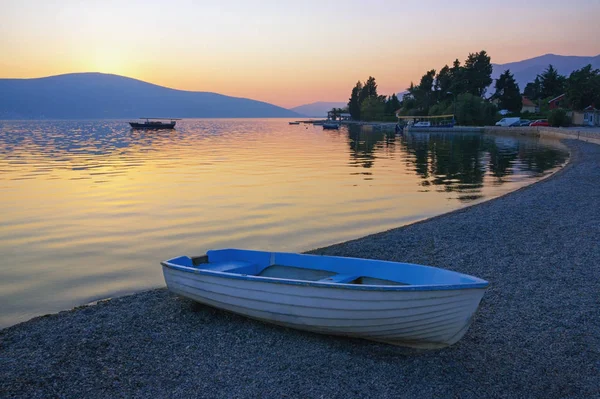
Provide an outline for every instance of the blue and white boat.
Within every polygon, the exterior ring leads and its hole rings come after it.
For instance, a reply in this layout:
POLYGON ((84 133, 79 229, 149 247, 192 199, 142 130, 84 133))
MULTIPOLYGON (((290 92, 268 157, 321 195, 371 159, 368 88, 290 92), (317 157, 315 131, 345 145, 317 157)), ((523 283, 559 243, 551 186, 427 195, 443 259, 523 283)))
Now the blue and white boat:
POLYGON ((414 264, 365 259, 231 249, 209 250, 206 255, 198 257, 182 256, 161 262, 166 283, 172 292, 205 304, 257 319, 289 327, 320 333, 356 337, 398 345, 421 348, 439 348, 454 344, 466 333, 489 282, 472 276, 438 268, 414 264))

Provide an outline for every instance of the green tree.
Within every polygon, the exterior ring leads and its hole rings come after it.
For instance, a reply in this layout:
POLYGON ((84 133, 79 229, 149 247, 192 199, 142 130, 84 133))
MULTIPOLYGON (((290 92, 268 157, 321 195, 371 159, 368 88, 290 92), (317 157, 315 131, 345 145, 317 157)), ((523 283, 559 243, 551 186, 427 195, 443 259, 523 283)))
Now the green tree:
POLYGON ((385 112, 385 96, 370 96, 365 99, 361 105, 361 116, 363 121, 369 121, 382 120, 385 112))
POLYGON ((475 96, 469 93, 465 93, 457 96, 456 109, 456 120, 459 125, 476 126, 490 125, 494 123, 497 111, 495 105, 483 100, 480 96, 475 96))
POLYGON ((376 97, 378 96, 377 91, 377 84, 374 77, 370 76, 369 76, 368 80, 364 83, 361 93, 360 97, 361 103, 365 100, 370 97, 376 97))
POLYGON ((549 125, 556 127, 569 127, 571 120, 567 114, 566 110, 558 108, 560 109, 555 109, 550 112, 548 119, 549 125))
POLYGON ((430 70, 423 75, 418 85, 411 82, 408 92, 403 98, 401 105, 400 114, 420 116, 454 113, 454 107, 458 102, 461 95, 468 93, 472 96, 479 97, 480 101, 476 101, 469 97, 463 97, 463 111, 471 107, 476 108, 477 113, 468 124, 481 124, 485 121, 493 121, 496 115, 495 105, 485 105, 481 98, 492 81, 491 76, 492 71, 491 60, 485 51, 470 54, 463 67, 457 58, 449 68, 448 64, 441 68, 437 74, 435 70, 430 70))
POLYGON ((571 73, 567 81, 567 99, 574 109, 581 110, 591 105, 600 106, 600 70, 597 69, 593 70, 591 64, 571 73))
POLYGON ((450 68, 446 64, 438 73, 435 79, 435 90, 437 94, 436 96, 438 101, 443 101, 449 98, 453 95, 448 93, 452 91, 452 74, 450 68))
POLYGON ((513 76, 510 72, 510 69, 503 72, 496 81, 495 88, 495 92, 494 96, 499 99, 500 103, 499 104, 500 109, 505 109, 511 112, 518 113, 522 108, 522 97, 520 93, 519 87, 513 76))
POLYGON ((434 105, 430 108, 429 113, 430 116, 441 115, 453 114, 453 106, 452 102, 441 102, 439 103, 434 105))
POLYGON ((333 120, 338 120, 336 119, 340 118, 341 114, 346 112, 346 110, 341 108, 337 108, 333 107, 329 112, 333 120))
POLYGON ((385 114, 388 115, 394 115, 397 110, 401 107, 401 104, 395 93, 387 99, 385 103, 385 114))
POLYGON ((478 53, 470 53, 465 63, 463 73, 467 92, 475 96, 482 97, 485 93, 486 89, 493 81, 491 77, 492 71, 491 58, 487 55, 486 51, 483 50, 478 53))
POLYGON ((541 82, 540 80, 539 75, 535 78, 534 82, 528 82, 524 90, 523 95, 533 101, 534 101, 538 100, 542 98, 541 91, 541 82))
POLYGON ((451 79, 450 91, 456 95, 462 94, 467 91, 464 73, 464 69, 461 65, 460 61, 456 58, 451 69, 450 67, 450 81, 451 79))
POLYGON ((540 91, 541 90, 540 94, 541 98, 554 98, 564 93, 565 91, 566 78, 563 76, 558 74, 558 71, 550 64, 546 70, 539 76, 539 80, 541 85, 540 91))
POLYGON ((422 115, 427 115, 429 109, 435 102, 435 93, 433 90, 436 71, 434 70, 429 70, 421 79, 419 85, 415 86, 411 81, 411 86, 407 90, 414 100, 415 107, 422 115))
POLYGON ((427 113, 429 109, 435 102, 434 84, 436 73, 436 71, 432 69, 422 76, 419 86, 419 90, 417 92, 419 96, 416 100, 421 103, 421 108, 427 113))
POLYGON ((414 115, 415 111, 417 107, 416 101, 410 91, 413 87, 413 85, 411 82, 411 87, 408 89, 409 93, 404 94, 401 103, 401 109, 400 113, 403 115, 414 115))
POLYGON ((395 94, 389 97, 382 95, 378 95, 377 90, 377 84, 374 77, 370 76, 365 83, 358 81, 352 90, 348 105, 348 111, 355 120, 387 120, 392 119, 396 111, 401 107, 401 103, 395 94))
POLYGON ((352 88, 351 96, 348 103, 348 110, 354 120, 360 120, 360 112, 361 108, 360 95, 362 92, 363 87, 362 82, 358 81, 353 89, 352 88))

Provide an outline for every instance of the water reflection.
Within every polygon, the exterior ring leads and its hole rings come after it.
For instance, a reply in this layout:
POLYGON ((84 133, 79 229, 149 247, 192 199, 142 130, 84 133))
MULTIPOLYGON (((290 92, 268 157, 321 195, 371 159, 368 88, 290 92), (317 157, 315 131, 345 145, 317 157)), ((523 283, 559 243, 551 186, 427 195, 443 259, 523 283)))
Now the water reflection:
POLYGON ((483 135, 478 133, 451 134, 437 133, 395 134, 389 131, 363 126, 349 126, 347 131, 352 165, 372 168, 379 154, 387 150, 393 154, 395 145, 399 142, 402 149, 408 156, 404 158, 410 169, 422 179, 421 184, 425 193, 432 187, 438 191, 462 193, 457 199, 464 201, 470 201, 482 198, 481 189, 487 176, 495 177, 489 184, 500 184, 516 172, 533 176, 540 176, 566 161, 568 155, 561 146, 554 147, 540 144, 539 140, 532 138, 519 138, 483 135))
POLYGON ((325 131, 319 126, 288 125, 287 120, 182 120, 174 130, 143 131, 130 129, 126 121, 4 121, 0 127, 0 258, 0 327, 37 315, 60 310, 96 299, 164 284, 158 261, 182 254, 200 254, 211 248, 238 247, 287 251, 302 251, 382 231, 455 209, 475 200, 501 195, 522 186, 566 160, 567 153, 540 140, 476 135, 411 134, 399 136, 390 131, 344 126, 338 131, 325 131))
POLYGON ((393 153, 396 140, 396 136, 393 131, 388 131, 374 128, 371 126, 361 126, 351 125, 346 127, 351 157, 352 155, 351 165, 366 168, 371 168, 376 158, 376 152, 384 152, 384 155, 388 156, 393 153))

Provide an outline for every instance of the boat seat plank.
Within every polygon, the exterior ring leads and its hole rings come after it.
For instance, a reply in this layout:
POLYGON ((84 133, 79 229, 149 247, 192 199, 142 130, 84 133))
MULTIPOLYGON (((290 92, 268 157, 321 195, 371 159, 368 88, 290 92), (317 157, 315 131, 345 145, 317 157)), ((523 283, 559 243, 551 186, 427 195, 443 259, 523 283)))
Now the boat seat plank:
POLYGON ((320 280, 318 280, 319 282, 340 283, 348 283, 359 278, 360 276, 361 275, 345 274, 337 274, 320 280))
POLYGON ((324 278, 335 275, 335 273, 323 270, 299 268, 275 264, 267 267, 260 272, 257 276, 266 277, 300 280, 311 281, 318 281, 324 278))
POLYGON ((243 261, 224 261, 220 262, 216 262, 207 264, 202 264, 202 269, 213 271, 224 272, 229 273, 248 274, 252 274, 256 273, 258 266, 254 263, 243 261))

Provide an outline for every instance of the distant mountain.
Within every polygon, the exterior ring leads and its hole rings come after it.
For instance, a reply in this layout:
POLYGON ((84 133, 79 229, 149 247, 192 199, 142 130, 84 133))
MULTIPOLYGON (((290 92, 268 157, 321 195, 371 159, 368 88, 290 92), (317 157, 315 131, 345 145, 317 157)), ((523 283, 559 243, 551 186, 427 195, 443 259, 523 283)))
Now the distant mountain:
POLYGON ((305 116, 312 117, 327 117, 327 112, 334 108, 343 108, 347 107, 347 102, 316 102, 308 104, 302 105, 289 109, 292 111, 305 116))
POLYGON ((76 119, 156 117, 233 117, 298 117, 298 113, 267 103, 244 98, 232 97, 210 92, 195 92, 172 89, 117 75, 97 73, 77 73, 32 79, 0 79, 0 119, 76 119))
MULTIPOLYGON (((495 81, 505 70, 509 69, 514 76, 522 92, 527 83, 534 81, 537 75, 542 73, 551 63, 559 74, 569 77, 570 73, 591 63, 593 68, 600 68, 600 55, 588 57, 589 56, 564 56, 551 54, 547 54, 542 56, 516 62, 501 64, 493 64, 493 70, 492 77, 495 81)), ((494 84, 493 83, 489 91, 493 90, 494 84)))

